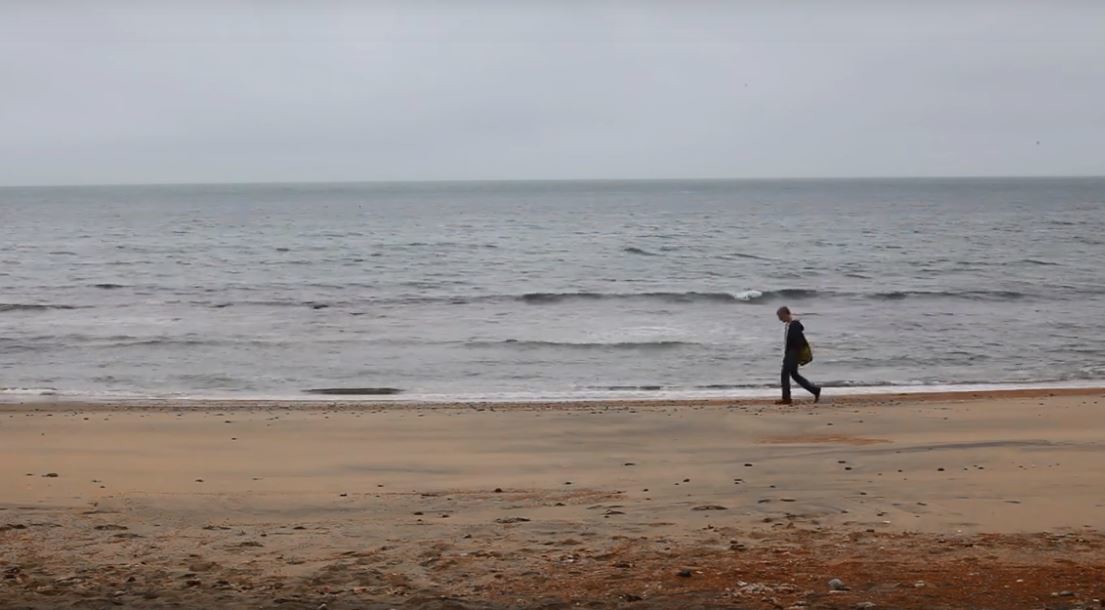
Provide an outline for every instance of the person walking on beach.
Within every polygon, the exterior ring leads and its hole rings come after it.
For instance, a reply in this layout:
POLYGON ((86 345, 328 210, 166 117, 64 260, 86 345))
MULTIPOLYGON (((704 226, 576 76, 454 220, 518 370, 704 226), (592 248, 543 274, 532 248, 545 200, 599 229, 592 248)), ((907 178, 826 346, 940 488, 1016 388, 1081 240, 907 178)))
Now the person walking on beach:
POLYGON ((803 361, 803 355, 812 360, 812 354, 809 350, 808 343, 804 335, 804 328, 801 322, 794 317, 788 307, 783 306, 777 310, 777 318, 785 324, 784 356, 782 365, 781 382, 782 398, 775 404, 792 404, 790 380, 792 378, 805 389, 813 394, 815 403, 819 401, 822 389, 800 375, 798 368, 800 364, 806 364, 809 360, 803 361))

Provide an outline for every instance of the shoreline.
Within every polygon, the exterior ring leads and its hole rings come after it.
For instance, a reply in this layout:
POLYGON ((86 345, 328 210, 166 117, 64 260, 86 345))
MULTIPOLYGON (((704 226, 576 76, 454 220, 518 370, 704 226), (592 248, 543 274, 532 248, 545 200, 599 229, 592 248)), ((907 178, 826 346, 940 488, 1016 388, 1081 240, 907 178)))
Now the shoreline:
POLYGON ((891 391, 826 394, 821 403, 814 405, 809 397, 797 391, 794 404, 789 406, 774 405, 775 397, 689 398, 633 398, 498 400, 419 400, 385 399, 375 396, 362 398, 346 396, 268 399, 264 398, 98 398, 59 396, 9 397, 0 399, 0 412, 31 410, 134 410, 197 409, 246 410, 267 407, 292 408, 311 410, 338 408, 345 409, 447 409, 451 408, 528 409, 539 407, 564 409, 606 407, 610 408, 762 406, 766 405, 783 409, 802 406, 819 407, 866 404, 890 401, 920 402, 1093 396, 1105 393, 1105 385, 1095 386, 1046 386, 928 391, 891 391))

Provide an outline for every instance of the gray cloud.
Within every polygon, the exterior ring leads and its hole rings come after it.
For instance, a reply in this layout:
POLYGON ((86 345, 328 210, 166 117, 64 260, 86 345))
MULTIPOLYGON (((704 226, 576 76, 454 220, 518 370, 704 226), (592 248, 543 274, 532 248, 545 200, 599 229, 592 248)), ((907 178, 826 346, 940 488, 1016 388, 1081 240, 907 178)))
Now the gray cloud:
POLYGON ((1095 2, 819 3, 597 2, 593 3, 121 2, 7 2, 0 4, 0 184, 414 179, 1105 174, 1105 4, 1095 2))

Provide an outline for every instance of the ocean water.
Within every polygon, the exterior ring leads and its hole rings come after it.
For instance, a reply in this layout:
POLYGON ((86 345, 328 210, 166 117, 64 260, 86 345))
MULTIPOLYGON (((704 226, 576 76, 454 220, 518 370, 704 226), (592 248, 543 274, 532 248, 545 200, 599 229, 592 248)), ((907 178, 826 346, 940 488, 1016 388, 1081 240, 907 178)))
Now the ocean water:
POLYGON ((769 393, 778 381, 783 330, 773 311, 786 303, 803 318, 816 358, 804 373, 828 386, 881 387, 1105 382, 1105 179, 984 179, 532 182, 0 188, 0 394, 11 399, 43 394, 80 397, 309 397, 312 389, 391 388, 399 398, 547 398, 649 396, 738 396, 769 393))

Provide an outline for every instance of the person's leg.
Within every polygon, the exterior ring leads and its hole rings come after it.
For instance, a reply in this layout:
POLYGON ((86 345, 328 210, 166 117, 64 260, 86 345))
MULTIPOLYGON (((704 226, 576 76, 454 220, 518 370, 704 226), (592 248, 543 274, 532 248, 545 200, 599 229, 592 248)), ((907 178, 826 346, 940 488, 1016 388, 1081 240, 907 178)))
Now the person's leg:
POLYGON ((788 361, 784 360, 782 367, 781 378, 782 401, 787 402, 791 401, 791 391, 790 382, 791 370, 788 365, 788 361))
POLYGON ((794 380, 805 389, 816 397, 819 397, 820 393, 820 388, 811 383, 809 380, 800 375, 800 374, 796 365, 791 369, 790 373, 794 380))

